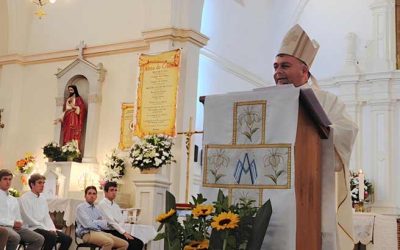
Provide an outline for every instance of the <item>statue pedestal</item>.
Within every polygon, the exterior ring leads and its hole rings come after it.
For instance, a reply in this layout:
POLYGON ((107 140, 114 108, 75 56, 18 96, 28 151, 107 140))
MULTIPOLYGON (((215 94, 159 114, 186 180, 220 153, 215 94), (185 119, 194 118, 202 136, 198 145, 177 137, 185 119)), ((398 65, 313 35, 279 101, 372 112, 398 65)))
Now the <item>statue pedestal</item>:
MULTIPOLYGON (((165 194, 171 184, 171 182, 164 176, 160 174, 138 174, 133 179, 136 191, 135 202, 135 207, 141 208, 140 221, 141 224, 152 225, 156 228, 159 226, 155 219, 158 215, 165 212, 165 194)), ((163 241, 151 241, 146 248, 149 250, 163 250, 163 241)))
MULTIPOLYGON (((84 191, 85 187, 92 185, 98 187, 99 185, 98 164, 90 163, 64 162, 46 162, 47 169, 45 174, 48 184, 52 185, 45 185, 44 193, 49 195, 53 194, 55 196, 50 198, 66 198, 83 199, 84 195, 84 191)), ((98 198, 100 200, 100 194, 98 198)))

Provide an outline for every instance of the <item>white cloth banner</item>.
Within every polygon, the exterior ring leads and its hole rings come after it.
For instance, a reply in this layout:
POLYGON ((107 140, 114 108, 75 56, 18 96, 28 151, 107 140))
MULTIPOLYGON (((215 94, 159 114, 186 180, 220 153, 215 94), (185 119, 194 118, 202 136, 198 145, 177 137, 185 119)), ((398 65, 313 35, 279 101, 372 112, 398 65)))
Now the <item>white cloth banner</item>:
POLYGON ((204 130, 205 161, 203 171, 203 186, 201 191, 210 202, 216 200, 218 188, 222 189, 226 195, 230 194, 234 203, 240 195, 257 200, 261 204, 270 199, 272 204, 272 215, 262 249, 279 250, 295 249, 296 241, 296 206, 294 184, 294 146, 297 128, 299 97, 299 90, 291 86, 277 86, 258 91, 243 92, 221 95, 207 96, 205 103, 204 130))

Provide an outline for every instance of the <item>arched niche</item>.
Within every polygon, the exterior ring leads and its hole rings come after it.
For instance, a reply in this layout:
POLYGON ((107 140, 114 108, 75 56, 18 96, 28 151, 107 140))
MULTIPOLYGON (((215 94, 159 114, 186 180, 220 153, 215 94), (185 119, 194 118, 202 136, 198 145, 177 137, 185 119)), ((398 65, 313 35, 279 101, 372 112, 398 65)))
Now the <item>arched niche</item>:
MULTIPOLYGON (((97 142, 99 118, 101 103, 101 92, 102 84, 106 71, 101 63, 95 65, 84 59, 79 57, 63 69, 59 69, 57 75, 57 92, 58 90, 56 101, 56 118, 62 117, 64 100, 68 96, 67 89, 68 85, 77 85, 79 93, 84 100, 87 109, 86 122, 85 128, 82 134, 83 156, 82 162, 97 163, 96 154, 97 156, 97 142)), ((60 141, 61 125, 55 126, 54 141, 60 141)))

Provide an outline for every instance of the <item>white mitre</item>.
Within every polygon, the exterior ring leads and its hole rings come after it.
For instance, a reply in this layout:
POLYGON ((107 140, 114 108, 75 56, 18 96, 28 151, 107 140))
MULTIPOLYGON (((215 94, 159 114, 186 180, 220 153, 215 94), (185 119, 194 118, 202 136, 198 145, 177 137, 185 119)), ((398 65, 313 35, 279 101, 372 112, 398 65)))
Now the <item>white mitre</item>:
POLYGON ((287 33, 282 42, 281 47, 277 55, 284 54, 294 56, 306 64, 310 68, 319 48, 319 44, 315 40, 311 40, 305 31, 301 27, 301 26, 297 24, 291 28, 287 33))

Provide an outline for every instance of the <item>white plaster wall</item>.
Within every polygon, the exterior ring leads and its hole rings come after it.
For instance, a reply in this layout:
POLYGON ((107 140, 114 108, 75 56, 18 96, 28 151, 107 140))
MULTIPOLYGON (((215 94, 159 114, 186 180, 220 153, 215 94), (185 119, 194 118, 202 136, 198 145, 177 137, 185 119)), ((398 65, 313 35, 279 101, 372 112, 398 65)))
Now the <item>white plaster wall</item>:
MULTIPOLYGON (((206 56, 200 55, 199 71, 199 75, 198 82, 199 80, 198 91, 198 98, 202 96, 217 94, 223 94, 229 92, 244 91, 259 87, 253 83, 244 80, 220 67, 216 62, 212 61, 205 57, 206 56)), ((196 119, 196 130, 202 131, 203 127, 204 108, 202 103, 197 102, 196 119)))
POLYGON ((105 80, 103 83, 99 131, 98 140, 98 160, 101 161, 101 157, 109 153, 111 149, 118 146, 120 133, 121 109, 122 103, 126 102, 133 103, 136 99, 136 93, 138 56, 137 53, 128 53, 126 54, 95 58, 90 61, 97 63, 102 62, 107 71, 105 80))
MULTIPOLYGON (((341 70, 346 54, 346 36, 349 32, 353 32, 358 36, 357 45, 358 49, 357 54, 360 63, 364 63, 368 45, 372 35, 372 13, 369 6, 373 0, 353 0, 349 1, 343 0, 328 0, 324 1, 310 0, 304 9, 304 11, 299 20, 299 24, 306 30, 310 37, 318 41, 320 45, 320 49, 315 59, 312 69, 312 73, 319 79, 335 76, 341 70)), ((364 64, 360 66, 364 69, 364 64)))
POLYGON ((44 160, 42 157, 42 147, 53 138, 53 122, 55 111, 56 80, 54 73, 59 65, 63 65, 64 63, 55 64, 54 63, 43 65, 20 66, 16 65, 7 65, 3 67, 3 73, 0 79, 0 107, 4 108, 3 122, 5 123, 5 128, 0 131, 1 135, 0 151, 1 167, 5 167, 13 169, 15 165, 15 161, 24 156, 25 152, 30 152, 37 156, 38 165, 43 165, 44 160))
POLYGON ((8 8, 7 1, 0 1, 0 30, 3 32, 0 32, 0 55, 5 54, 8 48, 8 8))
POLYGON ((258 0, 253 1, 239 0, 225 0, 219 1, 205 0, 204 5, 202 25, 201 31, 210 38, 207 48, 222 57, 246 69, 267 82, 272 83, 272 64, 281 42, 285 34, 295 23, 299 23, 313 39, 317 40, 321 46, 312 68, 313 74, 320 78, 326 78, 334 76, 341 70, 346 54, 346 43, 345 36, 350 32, 356 33, 358 37, 357 42, 358 49, 357 54, 360 64, 364 63, 367 49, 370 44, 373 22, 370 7, 372 0, 328 0, 324 1, 312 0, 283 1, 277 0, 266 1, 258 0))
MULTIPOLYGON (((48 4, 44 6, 47 15, 40 20, 33 14, 36 7, 29 1, 24 1, 27 9, 26 17, 30 19, 27 23, 18 22, 13 29, 26 31, 25 48, 23 52, 29 54, 50 51, 68 49, 74 48, 80 40, 84 40, 89 45, 100 45, 118 42, 123 42, 131 40, 140 39, 144 24, 144 9, 142 0, 119 0, 117 4, 115 1, 99 0, 71 0, 67 1, 58 1, 54 4, 48 4)), ((19 18, 21 14, 19 9, 10 12, 11 18, 19 18)), ((10 39, 16 40, 18 36, 14 36, 10 39)))

